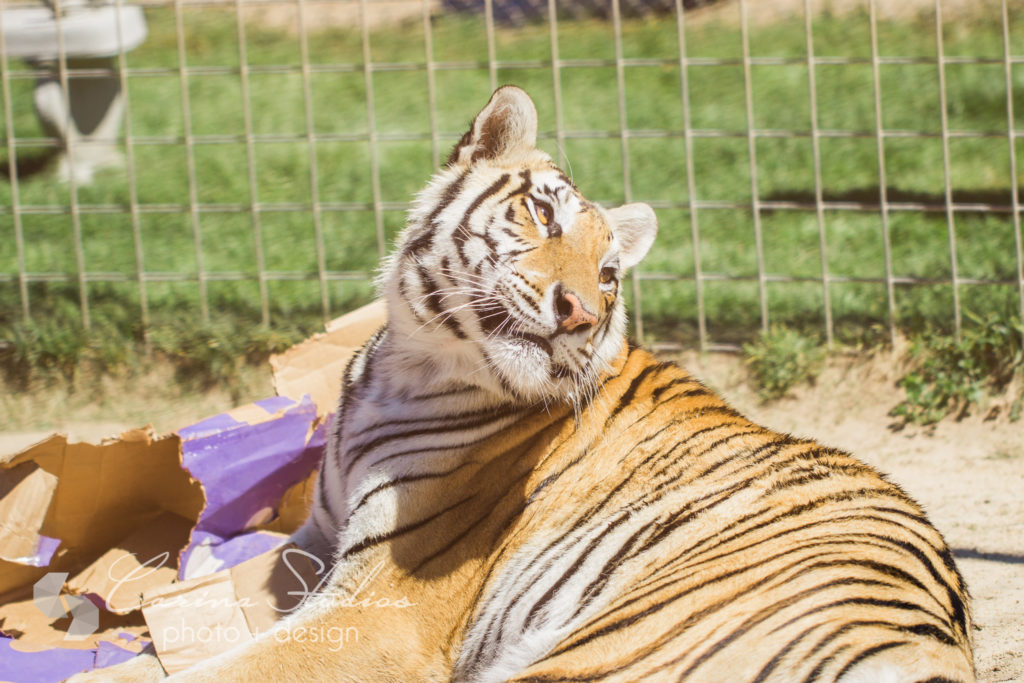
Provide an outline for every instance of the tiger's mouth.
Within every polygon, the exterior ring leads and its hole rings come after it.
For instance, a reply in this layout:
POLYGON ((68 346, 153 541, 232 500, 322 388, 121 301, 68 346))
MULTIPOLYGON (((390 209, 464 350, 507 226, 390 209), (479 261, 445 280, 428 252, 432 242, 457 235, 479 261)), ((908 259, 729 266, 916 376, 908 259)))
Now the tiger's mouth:
POLYGON ((479 321, 483 332, 490 337, 499 335, 504 337, 522 341, 539 348, 549 357, 553 357, 554 351, 550 342, 542 336, 519 329, 519 322, 506 306, 495 300, 481 305, 477 308, 479 321))

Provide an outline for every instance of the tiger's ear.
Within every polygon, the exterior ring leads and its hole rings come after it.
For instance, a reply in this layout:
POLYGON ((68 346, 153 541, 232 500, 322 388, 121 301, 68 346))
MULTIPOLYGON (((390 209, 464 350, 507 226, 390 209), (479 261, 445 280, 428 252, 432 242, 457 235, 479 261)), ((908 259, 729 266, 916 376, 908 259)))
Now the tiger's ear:
POLYGON ((514 86, 503 86, 495 91, 487 104, 474 120, 470 128, 453 150, 447 164, 468 164, 481 159, 495 159, 521 152, 528 152, 536 147, 537 125, 537 113, 533 100, 521 89, 514 86))
POLYGON ((642 203, 631 203, 608 211, 612 231, 620 247, 620 264, 623 269, 630 269, 642 260, 653 243, 657 233, 658 228, 656 215, 652 208, 642 203))

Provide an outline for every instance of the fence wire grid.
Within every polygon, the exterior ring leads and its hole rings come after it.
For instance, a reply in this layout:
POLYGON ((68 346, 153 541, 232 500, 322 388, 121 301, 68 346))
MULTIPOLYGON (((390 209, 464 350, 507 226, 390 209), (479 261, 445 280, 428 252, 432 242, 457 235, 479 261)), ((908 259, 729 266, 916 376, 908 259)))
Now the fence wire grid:
POLYGON ((726 0, 690 12, 677 0, 668 11, 633 17, 612 0, 602 18, 566 17, 554 0, 540 3, 541 17, 514 27, 495 19, 497 0, 480 1, 480 14, 461 15, 435 1, 392 3, 299 0, 145 1, 150 36, 138 49, 87 65, 62 52, 55 64, 24 62, 0 52, 7 187, 0 187, 0 293, 7 323, 57 315, 52 296, 72 296, 82 326, 94 324, 97 307, 119 291, 129 298, 141 329, 155 324, 156 309, 185 307, 206 323, 238 297, 252 307, 254 324, 270 325, 300 309, 326 320, 369 298, 374 266, 402 224, 409 197, 439 165, 490 91, 506 82, 525 85, 541 109, 541 141, 587 194, 602 203, 645 201, 658 211, 662 234, 649 260, 632 275, 630 300, 635 336, 659 349, 726 350, 775 322, 801 325, 831 344, 855 339, 861 327, 893 340, 902 326, 934 321, 959 335, 967 311, 995 307, 1024 317, 1024 262, 1017 186, 1024 40, 1016 31, 1016 3, 985 4, 977 41, 937 0, 912 19, 889 19, 880 0, 842 16, 822 12, 808 0, 793 2, 793 14, 771 26, 751 17, 756 0, 726 0), (124 152, 124 168, 101 172, 92 183, 56 180, 52 158, 63 153, 73 168, 76 144, 46 134, 31 112, 34 81, 56 77, 65 92, 78 80, 113 76, 124 94, 124 120, 116 142, 124 152), (933 116, 917 123, 901 97, 923 99, 933 116), (382 22, 381 5, 400 6, 410 17, 382 22), (987 111, 974 118, 976 87, 985 87, 987 111), (913 27, 913 43, 904 54, 897 36, 913 27), (847 172, 842 165, 855 157, 865 168, 847 172), (343 95, 347 112, 331 121, 343 95), (724 158, 728 177, 714 173, 724 158))

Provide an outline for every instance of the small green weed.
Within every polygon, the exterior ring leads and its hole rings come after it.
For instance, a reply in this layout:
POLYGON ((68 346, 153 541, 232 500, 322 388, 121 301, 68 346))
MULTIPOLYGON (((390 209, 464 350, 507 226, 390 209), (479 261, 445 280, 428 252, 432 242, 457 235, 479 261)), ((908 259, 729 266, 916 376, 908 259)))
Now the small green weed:
MULTIPOLYGON (((967 313, 976 324, 963 330, 959 342, 952 336, 930 332, 914 339, 909 353, 913 369, 897 382, 906 391, 906 398, 891 411, 891 415, 902 419, 904 423, 931 424, 952 413, 963 415, 974 405, 980 402, 986 394, 1004 389, 1024 368, 1024 327, 1019 319, 990 316, 986 320, 967 313)), ((1021 398, 1017 397, 1011 409, 1010 419, 1019 419, 1021 398)))
POLYGON ((759 387, 759 392, 763 400, 769 400, 783 396, 794 386, 802 382, 812 382, 820 371, 825 357, 825 351, 817 340, 792 329, 774 325, 767 333, 763 333, 754 341, 743 346, 745 361, 759 387))

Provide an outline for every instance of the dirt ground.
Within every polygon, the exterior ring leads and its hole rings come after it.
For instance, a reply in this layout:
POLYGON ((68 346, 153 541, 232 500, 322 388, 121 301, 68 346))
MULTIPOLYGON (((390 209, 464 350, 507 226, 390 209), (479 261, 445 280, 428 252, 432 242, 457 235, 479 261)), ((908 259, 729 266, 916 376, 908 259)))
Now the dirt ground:
MULTIPOLYGON (((742 361, 732 355, 691 353, 677 359, 751 418, 772 427, 848 450, 887 473, 924 506, 953 549, 972 594, 978 679, 985 682, 1024 681, 1024 422, 1011 423, 1004 417, 985 422, 986 409, 959 421, 949 419, 931 428, 910 427, 896 432, 887 413, 902 397, 894 384, 898 371, 889 353, 870 358, 842 357, 831 361, 814 386, 799 387, 791 397, 763 405, 747 382, 742 361)), ((27 397, 0 390, 0 411, 19 420, 0 423, 0 454, 14 452, 57 429, 79 439, 94 440, 151 422, 160 431, 171 431, 234 406, 236 396, 214 391, 199 395, 180 395, 170 389, 166 370, 157 369, 152 376, 136 380, 130 388, 116 391, 110 386, 68 394, 56 388, 27 397)), ((244 401, 271 395, 269 372, 257 372, 246 379, 244 401)))

